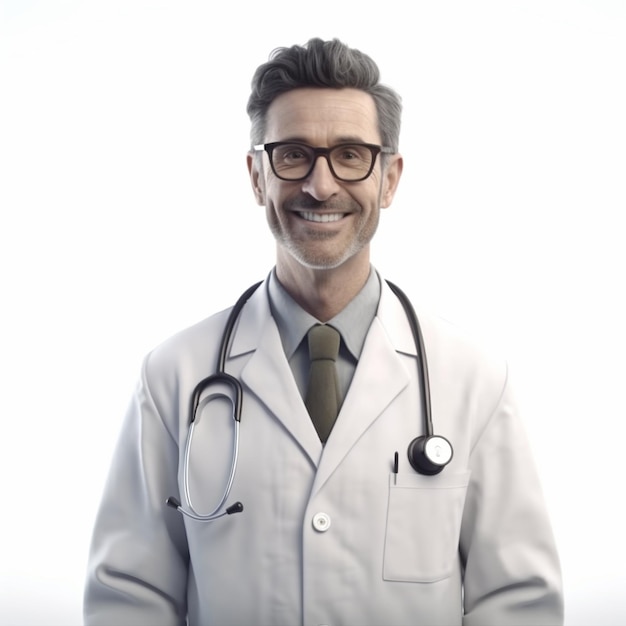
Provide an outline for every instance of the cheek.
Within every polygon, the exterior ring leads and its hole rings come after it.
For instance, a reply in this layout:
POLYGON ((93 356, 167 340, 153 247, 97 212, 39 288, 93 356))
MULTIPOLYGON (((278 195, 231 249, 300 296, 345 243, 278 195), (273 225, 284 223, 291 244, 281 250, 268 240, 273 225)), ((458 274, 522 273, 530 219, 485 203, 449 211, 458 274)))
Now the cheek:
POLYGON ((384 186, 381 182, 379 177, 372 176, 368 183, 367 189, 363 189, 361 192, 354 195, 354 199, 358 202, 365 211, 369 213, 377 213, 382 206, 385 198, 385 190, 384 186))
POLYGON ((266 206, 276 213, 282 213, 284 205, 288 200, 301 194, 300 187, 294 188, 293 184, 286 183, 268 175, 264 182, 264 198, 266 206))

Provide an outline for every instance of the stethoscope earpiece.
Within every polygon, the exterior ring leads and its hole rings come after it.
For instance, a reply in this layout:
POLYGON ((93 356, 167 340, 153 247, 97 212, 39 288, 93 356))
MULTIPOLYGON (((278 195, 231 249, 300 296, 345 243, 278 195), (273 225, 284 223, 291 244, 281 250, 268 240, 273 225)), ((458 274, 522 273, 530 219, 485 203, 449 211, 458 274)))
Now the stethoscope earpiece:
POLYGON ((409 444, 408 451, 408 458, 411 465, 418 473, 426 475, 435 475, 441 472, 446 465, 451 461, 453 453, 452 447, 449 441, 443 437, 436 435, 422 436, 416 438, 409 444))

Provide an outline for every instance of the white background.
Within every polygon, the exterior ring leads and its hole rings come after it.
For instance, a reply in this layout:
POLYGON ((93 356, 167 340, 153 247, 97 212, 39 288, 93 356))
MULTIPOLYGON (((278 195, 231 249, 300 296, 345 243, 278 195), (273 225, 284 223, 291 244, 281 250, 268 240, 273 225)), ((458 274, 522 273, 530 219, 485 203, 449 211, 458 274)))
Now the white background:
POLYGON ((250 283, 265 276, 273 262, 274 244, 250 190, 245 167, 249 124, 244 110, 252 73, 275 46, 302 43, 311 36, 338 37, 372 55, 381 67, 383 80, 403 94, 405 110, 401 148, 406 164, 401 189, 392 208, 384 212, 373 250, 373 263, 423 305, 485 338, 509 358, 550 507, 563 564, 569 626, 616 626, 626 624, 624 513, 625 364, 624 239, 626 148, 626 7, 616 0, 434 1, 205 2, 152 0, 4 0, 0 38, 0 93, 1 441, 0 624, 79 626, 83 578, 91 528, 115 439, 144 353, 170 334, 229 304, 250 283))

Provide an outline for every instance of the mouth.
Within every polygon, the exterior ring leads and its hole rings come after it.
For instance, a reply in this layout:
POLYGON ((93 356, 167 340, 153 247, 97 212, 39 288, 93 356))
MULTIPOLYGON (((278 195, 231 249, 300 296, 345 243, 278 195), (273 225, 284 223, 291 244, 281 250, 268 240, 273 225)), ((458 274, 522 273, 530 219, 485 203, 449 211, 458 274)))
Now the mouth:
POLYGON ((340 220, 344 217, 344 213, 322 213, 311 211, 302 211, 297 213, 301 218, 307 221, 321 223, 336 222, 340 220))

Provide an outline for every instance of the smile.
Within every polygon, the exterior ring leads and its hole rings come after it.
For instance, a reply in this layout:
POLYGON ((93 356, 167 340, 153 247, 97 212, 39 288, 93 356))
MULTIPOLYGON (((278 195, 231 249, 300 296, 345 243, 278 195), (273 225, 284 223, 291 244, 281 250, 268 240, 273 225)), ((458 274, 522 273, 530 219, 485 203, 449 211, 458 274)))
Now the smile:
POLYGON ((317 222, 334 222, 338 221, 343 218, 344 214, 342 213, 332 213, 330 214, 326 213, 324 214, 311 211, 305 211, 303 212, 299 212, 300 217, 308 221, 317 222))

